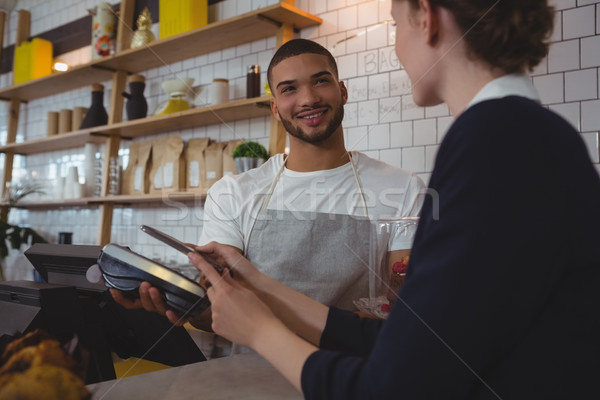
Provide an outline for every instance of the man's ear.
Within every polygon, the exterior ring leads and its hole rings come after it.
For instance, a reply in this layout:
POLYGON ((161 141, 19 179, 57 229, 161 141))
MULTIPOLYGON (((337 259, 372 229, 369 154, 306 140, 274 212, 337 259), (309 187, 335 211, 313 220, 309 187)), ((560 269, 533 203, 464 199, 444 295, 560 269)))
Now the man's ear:
POLYGON ((277 120, 281 121, 278 111, 278 109, 274 98, 273 96, 270 100, 270 105, 273 115, 277 120))
POLYGON ((343 104, 345 105, 348 99, 348 92, 346 87, 343 81, 339 81, 340 89, 343 100, 343 104))
POLYGON ((432 7, 429 0, 420 0, 420 26, 422 30, 426 36, 426 43, 430 45, 435 45, 440 37, 438 37, 439 31, 439 17, 436 9, 432 7))

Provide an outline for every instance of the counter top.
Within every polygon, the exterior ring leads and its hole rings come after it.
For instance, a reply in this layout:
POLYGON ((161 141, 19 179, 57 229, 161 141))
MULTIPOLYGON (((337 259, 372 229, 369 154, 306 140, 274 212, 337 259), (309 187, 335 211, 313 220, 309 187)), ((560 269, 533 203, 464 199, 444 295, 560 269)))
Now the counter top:
POLYGON ((265 360, 255 353, 245 353, 187 365, 131 377, 88 385, 88 389, 92 394, 92 400, 103 400, 136 398, 168 400, 203 399, 210 400, 232 399, 257 400, 303 399, 303 397, 280 373, 265 360))

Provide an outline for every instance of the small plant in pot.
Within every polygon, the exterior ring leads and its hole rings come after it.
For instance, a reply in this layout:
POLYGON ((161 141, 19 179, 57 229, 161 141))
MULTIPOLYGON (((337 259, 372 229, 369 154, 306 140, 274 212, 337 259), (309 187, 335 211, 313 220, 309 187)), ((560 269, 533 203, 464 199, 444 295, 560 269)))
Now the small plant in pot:
POLYGON ((5 280, 4 268, 7 268, 6 261, 12 250, 20 250, 22 244, 44 243, 47 241, 31 228, 25 226, 13 225, 8 223, 10 210, 15 207, 20 200, 29 195, 38 193, 43 194, 44 192, 41 184, 34 182, 29 182, 17 183, 9 182, 7 185, 6 193, 0 204, 0 281, 5 280))
POLYGON ((268 153, 265 147, 257 142, 249 141, 247 142, 243 142, 234 149, 232 156, 235 160, 237 170, 238 174, 244 172, 250 169, 258 167, 264 163, 269 157, 268 153))

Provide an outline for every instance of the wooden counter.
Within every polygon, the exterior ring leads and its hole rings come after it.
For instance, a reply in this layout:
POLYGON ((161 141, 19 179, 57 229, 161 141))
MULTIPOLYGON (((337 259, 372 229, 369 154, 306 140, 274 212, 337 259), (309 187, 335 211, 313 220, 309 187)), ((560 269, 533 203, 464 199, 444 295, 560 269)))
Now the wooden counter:
POLYGON ((87 386, 92 395, 92 400, 131 399, 135 398, 168 400, 203 399, 210 400, 233 399, 256 400, 288 400, 303 399, 302 394, 298 391, 264 359, 255 353, 247 353, 212 360, 121 379, 92 384, 87 386))

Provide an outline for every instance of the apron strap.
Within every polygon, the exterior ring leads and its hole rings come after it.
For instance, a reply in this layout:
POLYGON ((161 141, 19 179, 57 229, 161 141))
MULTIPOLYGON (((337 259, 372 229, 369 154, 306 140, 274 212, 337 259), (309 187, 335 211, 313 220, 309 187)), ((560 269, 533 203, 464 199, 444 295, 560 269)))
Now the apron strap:
POLYGON ((356 167, 352 159, 352 155, 351 152, 348 152, 349 157, 350 161, 354 174, 355 179, 360 193, 363 204, 365 215, 367 218, 369 217, 368 213, 368 209, 366 201, 362 184, 361 180, 356 167))

